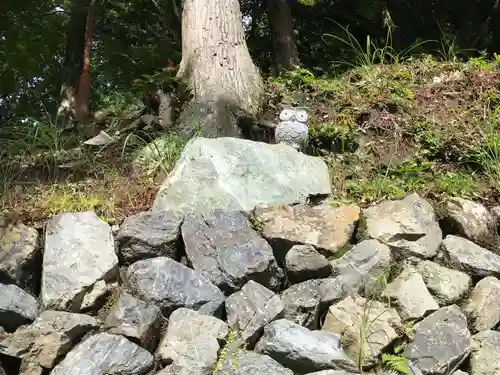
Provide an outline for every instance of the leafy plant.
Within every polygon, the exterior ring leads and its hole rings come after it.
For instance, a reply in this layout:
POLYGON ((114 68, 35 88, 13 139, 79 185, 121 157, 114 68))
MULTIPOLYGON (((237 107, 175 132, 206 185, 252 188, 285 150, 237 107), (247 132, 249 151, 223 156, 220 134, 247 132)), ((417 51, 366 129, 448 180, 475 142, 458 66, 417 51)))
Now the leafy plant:
POLYGON ((402 374, 409 375, 414 375, 410 368, 408 363, 408 359, 401 355, 396 354, 382 353, 382 361, 385 367, 390 370, 395 371, 402 374))

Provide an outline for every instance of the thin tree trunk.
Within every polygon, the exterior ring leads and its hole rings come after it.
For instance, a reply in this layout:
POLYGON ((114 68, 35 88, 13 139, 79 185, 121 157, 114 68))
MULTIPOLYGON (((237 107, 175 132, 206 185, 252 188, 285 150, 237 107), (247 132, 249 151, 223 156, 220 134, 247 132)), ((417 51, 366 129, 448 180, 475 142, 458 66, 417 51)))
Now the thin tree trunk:
POLYGON ((268 14, 268 20, 273 41, 275 58, 275 73, 278 75, 286 70, 292 70, 300 63, 293 33, 293 21, 289 5, 288 6, 287 0, 268 0, 268 6, 267 10, 268 14))
POLYGON ((242 132, 238 125, 234 112, 256 115, 261 111, 263 96, 263 83, 259 71, 252 60, 246 44, 240 8, 238 0, 184 0, 182 19, 182 58, 177 77, 184 81, 193 94, 193 100, 183 108, 178 125, 180 131, 189 137, 197 133, 208 137, 227 136, 241 136, 242 132))
POLYGON ((66 36, 67 40, 66 42, 65 59, 62 70, 61 101, 57 113, 57 124, 63 128, 71 127, 71 122, 75 117, 76 100, 78 89, 79 78, 83 67, 84 52, 88 9, 90 5, 90 0, 72 0, 71 7, 71 13, 66 36))
POLYGON ((94 20, 95 14, 95 0, 91 0, 91 3, 87 13, 87 26, 85 42, 85 47, 82 72, 79 81, 79 86, 76 101, 75 117, 77 121, 86 121, 89 117, 89 102, 91 83, 91 75, 90 71, 91 53, 94 20))

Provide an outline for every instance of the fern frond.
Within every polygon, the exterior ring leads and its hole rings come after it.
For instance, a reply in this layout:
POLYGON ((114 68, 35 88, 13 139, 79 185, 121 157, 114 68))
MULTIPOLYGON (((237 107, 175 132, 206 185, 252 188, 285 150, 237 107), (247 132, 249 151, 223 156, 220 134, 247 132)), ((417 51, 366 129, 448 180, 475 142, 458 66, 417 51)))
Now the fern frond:
POLYGON ((408 359, 402 356, 398 355, 383 353, 382 356, 382 361, 387 368, 402 374, 408 375, 412 375, 411 371, 408 364, 408 359))

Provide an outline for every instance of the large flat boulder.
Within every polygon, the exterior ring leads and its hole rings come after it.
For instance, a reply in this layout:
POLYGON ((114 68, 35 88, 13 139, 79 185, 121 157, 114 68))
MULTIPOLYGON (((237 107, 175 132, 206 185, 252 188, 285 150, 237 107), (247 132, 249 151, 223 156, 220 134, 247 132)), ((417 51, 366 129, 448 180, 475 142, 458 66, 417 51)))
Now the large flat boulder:
POLYGON ((48 221, 45 232, 45 247, 43 257, 43 265, 41 295, 41 300, 44 307, 59 310, 68 310, 74 312, 80 312, 84 307, 86 297, 93 292, 94 286, 105 291, 104 283, 115 279, 118 272, 118 258, 115 252, 115 247, 111 227, 106 223, 98 218, 93 211, 74 213, 62 213, 55 216, 48 221))
POLYGON ((153 204, 153 210, 171 209, 184 213, 206 213, 216 208, 228 211, 241 211, 249 212, 258 204, 288 204, 305 201, 308 196, 331 194, 331 183, 328 169, 324 161, 319 158, 306 155, 297 151, 286 145, 275 145, 228 137, 220 138, 195 138, 188 142, 173 170, 162 185, 153 204))

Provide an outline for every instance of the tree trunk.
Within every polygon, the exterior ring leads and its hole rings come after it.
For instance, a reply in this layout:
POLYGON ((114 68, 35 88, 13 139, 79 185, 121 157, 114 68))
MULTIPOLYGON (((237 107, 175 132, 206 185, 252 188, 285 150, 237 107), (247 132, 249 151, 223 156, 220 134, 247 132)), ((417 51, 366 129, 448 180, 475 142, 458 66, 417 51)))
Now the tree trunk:
POLYGON ((196 134, 211 137, 229 136, 240 137, 244 134, 238 125, 236 112, 256 116, 261 111, 263 100, 263 83, 259 71, 252 61, 246 44, 240 8, 238 0, 184 0, 182 18, 182 59, 177 75, 192 92, 193 98, 183 109, 179 119, 178 128, 184 135, 191 136, 196 134))
POLYGON ((77 121, 86 121, 89 117, 89 102, 91 83, 91 76, 90 69, 92 40, 93 34, 93 28, 95 12, 94 5, 95 7, 95 0, 92 0, 87 13, 87 25, 85 41, 85 46, 82 72, 80 76, 78 91, 76 102, 75 117, 77 121))
POLYGON ((290 8, 287 2, 289 0, 268 0, 268 7, 267 11, 269 24, 273 41, 275 57, 275 73, 278 75, 286 70, 293 70, 297 64, 299 66, 299 59, 293 33, 293 22, 290 8))
POLYGON ((76 98, 78 91, 79 78, 83 67, 85 40, 86 34, 87 14, 90 4, 90 0, 72 0, 71 5, 71 13, 66 36, 67 40, 66 42, 65 59, 63 66, 62 72, 61 101, 57 113, 57 124, 63 128, 71 127, 71 121, 75 118, 76 98))

